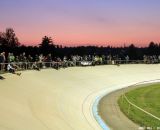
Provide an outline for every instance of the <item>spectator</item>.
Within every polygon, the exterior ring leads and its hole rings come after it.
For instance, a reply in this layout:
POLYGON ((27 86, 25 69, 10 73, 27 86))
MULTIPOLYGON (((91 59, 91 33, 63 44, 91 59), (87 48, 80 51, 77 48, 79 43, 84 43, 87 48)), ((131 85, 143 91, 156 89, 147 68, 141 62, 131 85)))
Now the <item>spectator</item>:
POLYGON ((32 66, 32 69, 39 71, 40 71, 40 69, 37 65, 37 62, 34 62, 32 66))
POLYGON ((46 58, 45 57, 45 62, 47 62, 46 65, 46 67, 52 67, 52 63, 51 65, 52 61, 52 57, 51 54, 48 54, 46 58))
POLYGON ((64 56, 63 59, 63 68, 69 67, 68 66, 67 56, 64 56))
POLYGON ((13 53, 9 53, 8 56, 8 63, 15 62, 15 55, 14 57, 13 53))
POLYGON ((10 62, 7 66, 7 71, 8 69, 9 73, 15 74, 19 76, 22 74, 20 73, 16 73, 15 70, 16 72, 16 67, 18 67, 12 64, 10 62))
POLYGON ((42 53, 39 57, 39 59, 38 63, 40 68, 43 68, 44 64, 43 66, 44 57, 42 53))
POLYGON ((129 57, 128 54, 125 58, 127 65, 129 62, 129 57))
POLYGON ((5 70, 5 63, 4 65, 5 61, 6 63, 5 52, 2 52, 0 55, 0 64, 1 64, 0 68, 1 70, 5 70))
POLYGON ((27 62, 30 62, 28 64, 28 68, 31 69, 32 67, 33 62, 32 64, 33 61, 33 57, 30 55, 28 55, 27 62))

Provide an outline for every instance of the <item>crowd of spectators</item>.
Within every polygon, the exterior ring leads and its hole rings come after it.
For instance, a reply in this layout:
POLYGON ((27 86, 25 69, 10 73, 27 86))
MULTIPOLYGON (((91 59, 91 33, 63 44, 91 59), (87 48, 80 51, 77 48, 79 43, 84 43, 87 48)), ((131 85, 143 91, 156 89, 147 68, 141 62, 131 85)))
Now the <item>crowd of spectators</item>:
POLYGON ((158 56, 155 55, 151 56, 144 55, 143 58, 144 63, 149 64, 153 64, 160 63, 160 55, 158 56))
POLYGON ((102 56, 96 55, 85 55, 83 56, 75 55, 60 57, 54 57, 50 54, 49 54, 45 56, 42 54, 33 56, 29 55, 25 55, 27 54, 25 52, 19 55, 15 55, 12 53, 5 54, 7 53, 3 52, 1 52, 3 53, 0 53, 0 71, 5 70, 7 71, 7 65, 11 65, 14 68, 18 70, 33 69, 39 70, 42 68, 46 68, 51 67, 56 69, 69 67, 74 66, 83 66, 96 65, 113 64, 117 65, 121 64, 136 63, 142 63, 151 64, 160 63, 160 56, 149 56, 145 55, 143 56, 143 60, 139 60, 133 61, 135 60, 130 60, 129 56, 127 54, 126 56, 122 58, 117 55, 113 56, 109 55, 100 55, 102 56))

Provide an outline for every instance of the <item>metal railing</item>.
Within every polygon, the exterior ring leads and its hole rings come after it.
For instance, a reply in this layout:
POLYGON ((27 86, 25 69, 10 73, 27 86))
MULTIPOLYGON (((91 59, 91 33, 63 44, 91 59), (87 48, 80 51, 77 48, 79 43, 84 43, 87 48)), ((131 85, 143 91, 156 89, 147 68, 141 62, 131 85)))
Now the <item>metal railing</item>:
MULTIPOLYGON (((7 71, 7 66, 8 64, 12 64, 16 70, 20 71, 25 70, 30 70, 34 69, 34 66, 36 66, 41 69, 49 68, 53 68, 57 69, 62 68, 78 66, 88 66, 105 65, 112 65, 129 64, 148 64, 151 62, 147 62, 143 60, 106 60, 104 61, 68 61, 54 62, 56 61, 48 62, 20 62, 4 63, 0 63, 0 73, 8 72, 7 71)), ((158 63, 160 62, 155 62, 158 63)))

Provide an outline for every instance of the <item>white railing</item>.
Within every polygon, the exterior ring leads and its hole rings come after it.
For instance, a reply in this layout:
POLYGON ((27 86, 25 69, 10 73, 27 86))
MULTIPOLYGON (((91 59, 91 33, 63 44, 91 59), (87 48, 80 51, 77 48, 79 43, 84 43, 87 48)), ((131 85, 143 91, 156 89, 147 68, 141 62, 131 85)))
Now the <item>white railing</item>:
MULTIPOLYGON (((39 68, 43 69, 44 68, 52 68, 59 69, 60 67, 64 67, 81 66, 87 66, 104 65, 111 65, 128 64, 146 64, 148 63, 143 60, 107 60, 103 61, 69 61, 53 62, 55 61, 51 62, 12 62, 11 64, 16 66, 17 68, 17 70, 24 70, 33 69, 32 66, 34 64, 36 64, 39 68)), ((0 73, 4 72, 8 69, 6 69, 8 64, 10 63, 0 63, 0 73)))
POLYGON ((160 118, 150 113, 139 107, 130 101, 125 94, 123 95, 126 100, 127 101, 129 105, 128 110, 128 115, 130 110, 130 105, 136 108, 146 114, 155 119, 160 121, 160 118))

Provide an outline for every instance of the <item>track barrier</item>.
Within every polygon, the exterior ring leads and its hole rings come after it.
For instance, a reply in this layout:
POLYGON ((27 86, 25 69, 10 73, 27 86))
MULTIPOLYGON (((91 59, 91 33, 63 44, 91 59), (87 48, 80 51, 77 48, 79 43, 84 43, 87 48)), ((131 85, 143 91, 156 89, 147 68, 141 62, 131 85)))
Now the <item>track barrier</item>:
POLYGON ((41 69, 49 68, 53 68, 57 69, 62 68, 78 66, 89 66, 106 65, 113 65, 130 64, 147 64, 143 61, 145 60, 111 60, 107 61, 100 61, 102 62, 98 61, 68 61, 54 62, 56 61, 50 62, 20 62, 4 63, 0 63, 0 73, 3 73, 7 71, 7 66, 8 64, 12 64, 15 68, 17 71, 28 70, 34 69, 34 66, 36 66, 41 69))

